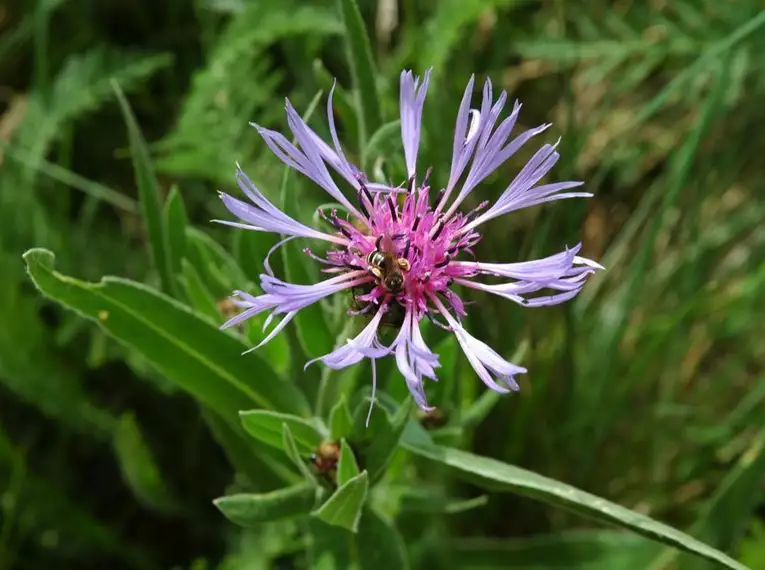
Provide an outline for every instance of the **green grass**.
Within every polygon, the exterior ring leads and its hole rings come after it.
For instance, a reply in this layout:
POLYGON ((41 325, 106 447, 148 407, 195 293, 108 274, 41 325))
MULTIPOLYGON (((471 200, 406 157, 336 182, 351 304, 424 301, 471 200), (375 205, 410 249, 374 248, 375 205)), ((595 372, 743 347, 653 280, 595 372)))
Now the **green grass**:
MULTIPOLYGON (((595 198, 534 208, 488 224, 478 258, 512 261, 548 255, 582 240, 584 254, 606 265, 573 303, 529 310, 487 295, 470 295, 468 326, 475 335, 530 369, 518 395, 489 395, 457 349, 433 334, 444 365, 441 383, 427 385, 428 395, 446 413, 447 427, 430 433, 439 445, 455 447, 545 475, 672 525, 756 569, 763 564, 765 353, 761 310, 765 303, 765 138, 761 134, 765 119, 765 13, 755 0, 652 2, 357 0, 376 69, 371 69, 352 2, 208 0, 100 2, 93 0, 12 0, 0 15, 0 487, 0 570, 42 568, 218 569, 307 568, 367 555, 360 568, 391 567, 404 555, 411 568, 711 568, 710 563, 518 495, 460 476, 416 454, 408 432, 391 458, 403 422, 358 431, 354 415, 370 374, 363 366, 336 375, 302 364, 342 329, 341 305, 305 313, 276 341, 254 355, 238 357, 239 349, 262 340, 262 319, 229 337, 210 329, 224 320, 219 300, 256 282, 262 259, 275 240, 209 223, 224 215, 215 190, 233 191, 236 160, 266 194, 307 223, 325 195, 296 174, 288 177, 248 121, 285 131, 284 96, 301 112, 319 103, 310 124, 327 135, 323 102, 336 76, 335 111, 348 157, 375 169, 380 154, 387 170, 403 169, 396 129, 399 71, 435 67, 425 109, 420 164, 432 165, 434 186, 448 179, 453 124, 461 93, 472 72, 524 102, 519 127, 553 122, 544 142, 563 137, 554 179, 581 179, 595 198), (387 468, 380 483, 370 471, 368 500, 383 518, 358 501, 357 510, 324 517, 360 528, 356 536, 312 517, 237 528, 212 506, 216 496, 266 492, 301 478, 277 423, 269 443, 245 439, 236 411, 259 406, 306 416, 303 398, 346 422, 348 442, 375 434, 373 456, 387 468), (25 273, 22 253, 35 246, 56 252, 56 270, 84 281, 47 281, 56 298, 101 323, 101 327, 43 298, 25 273), (366 541, 377 535, 404 537, 385 551, 366 541), (165 359, 150 334, 166 343, 184 362, 165 359), (198 329, 196 345, 165 339, 198 329), (90 294, 109 301, 113 313, 103 317, 90 294), (108 274, 143 284, 109 280, 103 288, 90 285, 108 274), (221 369, 215 351, 234 355, 221 369), (170 303, 147 288, 162 290, 177 301, 170 303)), ((470 197, 470 205, 498 196, 528 154, 505 165, 470 197)), ((406 394, 404 383, 388 362, 378 368, 392 412, 406 394)), ((313 278, 295 248, 272 262, 279 276, 313 278)), ((30 253, 43 269, 48 258, 30 253)))

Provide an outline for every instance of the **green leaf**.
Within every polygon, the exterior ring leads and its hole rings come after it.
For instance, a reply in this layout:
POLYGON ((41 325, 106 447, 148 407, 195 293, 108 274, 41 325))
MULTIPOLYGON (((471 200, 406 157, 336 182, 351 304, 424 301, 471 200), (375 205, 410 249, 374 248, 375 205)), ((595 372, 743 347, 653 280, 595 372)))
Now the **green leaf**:
POLYGON ((352 536, 345 529, 330 525, 315 517, 308 517, 306 527, 309 534, 306 547, 307 568, 314 570, 343 570, 354 568, 351 559, 351 550, 349 540, 352 536))
POLYGON ((333 441, 338 441, 342 439, 351 436, 353 432, 353 419, 344 396, 341 396, 330 412, 329 420, 330 436, 333 441))
POLYGON ((286 518, 309 514, 315 500, 316 488, 308 483, 305 482, 279 490, 263 494, 239 494, 218 498, 213 502, 223 515, 231 521, 241 526, 250 527, 258 524, 286 518))
POLYGON ((358 528, 360 518, 366 499, 369 482, 367 472, 363 470, 361 474, 347 481, 344 485, 340 486, 326 502, 312 514, 328 524, 340 527, 355 533, 358 528))
POLYGON ((242 357, 243 344, 192 313, 181 304, 143 285, 118 278, 106 277, 99 284, 88 283, 60 274, 54 270, 54 255, 46 249, 32 249, 24 255, 31 278, 43 294, 96 322, 121 342, 139 352, 169 379, 225 417, 235 426, 238 411, 256 405, 307 415, 309 410, 307 402, 292 385, 279 380, 264 361, 260 361, 253 355, 242 357))
POLYGON ((244 428, 250 435, 268 445, 280 449, 284 449, 283 430, 282 426, 286 424, 290 431, 300 452, 310 453, 316 449, 323 439, 321 432, 310 422, 294 415, 264 410, 254 410, 250 411, 243 411, 239 414, 244 428))
POLYGON ((344 439, 341 442, 341 449, 337 472, 337 477, 338 485, 342 486, 351 479, 359 475, 359 468, 353 451, 344 439))
POLYGON ((209 290, 196 269, 188 260, 182 259, 182 273, 180 281, 189 304, 199 313, 209 318, 212 323, 219 323, 221 316, 215 299, 209 290))
POLYGON ((521 539, 471 538, 457 540, 448 551, 448 555, 457 568, 469 570, 504 570, 510 568, 529 570, 544 570, 561 567, 562 560, 565 568, 581 570, 606 570, 644 568, 632 564, 633 556, 652 544, 644 539, 628 533, 609 531, 572 531, 557 534, 528 537, 521 539))
POLYGON ((458 499, 445 496, 442 491, 420 487, 405 487, 397 494, 401 510, 415 512, 437 514, 454 514, 459 513, 486 505, 489 497, 483 495, 470 499, 458 499))
POLYGON ((381 105, 377 89, 376 79, 377 75, 371 49, 369 38, 356 0, 338 0, 341 13, 346 31, 347 55, 355 89, 357 90, 359 103, 361 109, 359 125, 359 140, 362 141, 361 148, 366 147, 365 142, 370 133, 376 132, 382 123, 381 105))
POLYGON ((387 466, 396 450, 402 435, 411 415, 411 398, 407 398, 404 404, 400 406, 388 425, 373 432, 374 436, 365 456, 365 466, 370 473, 372 482, 378 481, 382 476, 387 466))
POLYGON ((306 459, 299 452, 295 439, 292 434, 288 424, 286 422, 282 424, 282 433, 283 445, 285 452, 294 465, 296 466, 305 479, 315 485, 316 485, 316 478, 307 465, 306 459))
POLYGON ((137 214, 140 210, 138 202, 132 198, 100 183, 96 182, 42 158, 35 159, 32 154, 14 145, 10 145, 5 141, 0 140, 0 146, 3 150, 4 157, 15 161, 29 168, 36 169, 39 173, 74 189, 79 190, 89 197, 103 202, 132 214, 137 214))
POLYGON ((164 228, 159 184, 157 180, 147 146, 127 100, 118 84, 114 81, 112 85, 121 108, 127 128, 140 202, 142 215, 146 228, 150 249, 151 257, 160 277, 162 290, 166 293, 175 293, 176 289, 170 266, 168 237, 164 228))
POLYGON ((626 528, 638 534, 670 545, 737 570, 746 570, 743 566, 721 552, 671 527, 616 504, 563 483, 523 469, 460 450, 433 445, 423 445, 421 441, 403 439, 402 446, 417 455, 450 466, 488 489, 513 492, 565 508, 584 516, 626 528))
POLYGON ((112 438, 115 425, 118 420, 107 410, 96 405, 87 390, 81 369, 70 365, 68 355, 57 349, 55 339, 51 339, 51 328, 40 318, 39 303, 36 295, 30 295, 25 286, 27 278, 17 256, 0 250, 0 313, 4 326, 0 327, 0 382, 6 395, 8 390, 21 400, 37 408, 41 413, 61 427, 93 439, 108 441, 112 438))
POLYGON ((182 196, 179 191, 177 186, 173 185, 164 206, 163 215, 164 226, 166 230, 168 242, 168 253, 170 270, 175 279, 180 273, 182 269, 181 264, 186 254, 186 231, 189 226, 189 222, 182 196))
POLYGON ((279 488, 286 482, 296 482, 300 480, 288 465, 279 462, 269 462, 270 472, 263 463, 271 461, 268 454, 272 450, 258 441, 253 442, 241 429, 234 429, 228 422, 230 418, 224 418, 209 408, 203 407, 203 416, 214 438, 224 450, 232 466, 247 479, 248 489, 253 490, 269 490, 279 488), (265 449, 266 453, 262 453, 261 447, 265 449))
POLYGON ((405 542, 393 523, 383 518, 373 509, 368 507, 364 510, 355 539, 358 556, 358 563, 360 570, 370 570, 387 569, 406 570, 410 567, 406 552, 405 542))
POLYGON ((370 138, 364 149, 362 162, 364 171, 369 172, 374 162, 378 157, 389 158, 402 155, 401 128, 400 120, 395 120, 382 125, 370 138))
POLYGON ((190 226, 187 231, 187 238, 194 254, 189 251, 189 259, 195 262, 200 273, 209 285, 214 284, 210 289, 217 299, 229 294, 232 290, 240 287, 247 282, 247 278, 232 255, 208 234, 190 226))
POLYGON ((138 499, 148 507, 166 513, 176 512, 178 505, 167 488, 153 456, 145 442, 138 424, 132 414, 127 413, 122 416, 116 427, 113 442, 117 458, 125 481, 138 499))

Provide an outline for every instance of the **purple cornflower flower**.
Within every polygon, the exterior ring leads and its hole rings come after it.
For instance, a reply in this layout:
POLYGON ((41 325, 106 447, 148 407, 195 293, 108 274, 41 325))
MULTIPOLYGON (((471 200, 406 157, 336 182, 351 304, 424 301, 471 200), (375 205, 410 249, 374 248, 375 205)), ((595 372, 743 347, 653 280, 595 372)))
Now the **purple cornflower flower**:
POLYGON ((421 131, 421 117, 431 71, 421 81, 409 71, 401 73, 400 90, 401 130, 408 178, 399 188, 368 182, 363 174, 347 160, 337 137, 332 108, 332 90, 326 106, 333 147, 321 140, 287 101, 286 108, 289 126, 299 146, 292 145, 284 135, 253 124, 269 147, 283 162, 313 180, 347 211, 349 219, 340 218, 335 210, 318 213, 334 230, 328 234, 297 222, 270 203, 239 167, 236 179, 251 204, 221 193, 224 204, 241 222, 220 221, 231 226, 288 235, 274 249, 294 236, 326 241, 332 247, 321 257, 306 249, 309 258, 324 264, 324 272, 335 276, 312 285, 289 284, 273 276, 266 258, 266 275, 261 276, 262 295, 254 296, 237 290, 233 301, 244 310, 222 326, 231 327, 256 314, 270 310, 267 326, 275 315, 284 316, 258 347, 266 343, 282 330, 299 310, 339 291, 350 291, 360 309, 349 314, 367 313, 373 317, 360 334, 332 352, 317 359, 333 369, 341 369, 367 358, 372 359, 374 400, 374 360, 392 354, 416 403, 428 411, 422 377, 434 379, 439 357, 427 347, 418 325, 424 317, 453 332, 475 372, 488 387, 501 393, 519 389, 514 376, 527 370, 505 360, 493 349, 467 332, 459 321, 466 313, 462 299, 450 288, 454 284, 492 293, 529 307, 559 304, 574 297, 583 287, 587 276, 602 268, 599 264, 577 255, 582 244, 545 258, 519 263, 486 263, 458 259, 464 251, 472 258, 472 248, 481 238, 478 228, 486 222, 513 211, 558 199, 592 196, 587 192, 570 191, 582 182, 539 183, 558 161, 557 145, 543 144, 494 203, 484 202, 466 215, 457 210, 469 194, 531 138, 550 127, 546 124, 511 137, 521 106, 517 101, 508 117, 496 124, 508 97, 504 91, 494 103, 489 79, 485 83, 480 111, 469 107, 475 79, 471 76, 459 108, 455 129, 451 169, 446 187, 432 200, 427 173, 418 180, 417 157, 421 131), (392 315, 400 330, 390 346, 383 346, 378 339, 378 327, 392 315), (356 191, 355 205, 345 197, 331 176, 328 165, 356 191), (507 282, 487 284, 474 280, 482 275, 508 278, 507 282))

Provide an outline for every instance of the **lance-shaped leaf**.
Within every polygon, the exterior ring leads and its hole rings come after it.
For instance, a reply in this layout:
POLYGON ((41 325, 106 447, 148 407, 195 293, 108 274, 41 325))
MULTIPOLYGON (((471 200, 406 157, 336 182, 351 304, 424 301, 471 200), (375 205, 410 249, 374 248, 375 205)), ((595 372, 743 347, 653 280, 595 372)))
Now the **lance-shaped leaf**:
POLYGON ((329 423, 331 438, 336 441, 353 434, 353 419, 344 396, 341 396, 330 412, 329 423))
POLYGON ((367 495, 369 481, 367 472, 363 470, 361 474, 347 481, 344 485, 340 486, 326 502, 312 514, 330 525, 341 527, 355 533, 357 530, 367 495))
POLYGON ((173 293, 177 290, 172 275, 168 239, 164 224, 159 186, 146 143, 130 107, 120 87, 115 81, 113 87, 122 111, 127 128, 137 185, 142 216, 145 222, 152 259, 160 277, 163 291, 169 293, 173 293))
POLYGON ((114 435, 114 447, 125 481, 139 500, 149 507, 165 513, 172 513, 178 511, 178 505, 167 487, 152 453, 145 441, 137 422, 132 414, 124 414, 118 423, 114 435))
POLYGON ((450 466, 485 488, 501 491, 508 491, 531 497, 572 511, 586 517, 620 526, 647 537, 673 546, 736 570, 747 570, 743 566, 723 553, 703 543, 684 533, 651 518, 566 484, 520 468, 453 448, 424 444, 422 440, 408 437, 411 432, 406 431, 401 445, 416 455, 450 466))
POLYGON ((359 468, 353 451, 344 439, 341 442, 341 447, 340 456, 337 469, 337 480, 339 485, 343 485, 350 480, 358 475, 359 475, 359 468))
POLYGON ((312 423, 297 416, 265 410, 252 410, 250 411, 243 411, 239 414, 244 428, 250 435, 269 446, 284 450, 283 425, 288 425, 299 452, 309 454, 319 446, 323 438, 322 434, 312 423))
POLYGON ((230 335, 223 334, 207 321, 198 317, 183 305, 141 284, 118 278, 106 277, 99 283, 88 283, 60 274, 54 270, 54 255, 46 249, 32 249, 24 255, 31 278, 44 295, 94 321, 121 342, 139 352, 169 379, 236 425, 236 417, 239 410, 257 406, 288 411, 300 415, 308 415, 308 405, 301 393, 291 384, 281 381, 270 369, 267 363, 252 355, 245 359, 240 355, 246 347, 230 335))
POLYGON ((360 118, 360 140, 365 141, 370 133, 375 133, 382 123, 381 108, 376 82, 377 76, 368 35, 356 0, 339 0, 339 5, 346 31, 347 53, 354 84, 357 91, 361 109, 360 118))
POLYGON ((308 515, 314 503, 317 488, 306 482, 265 494, 239 494, 218 498, 213 502, 225 517, 237 524, 247 527, 280 519, 304 515, 308 515))
POLYGON ((406 570, 410 568, 404 541, 394 524, 378 515, 373 508, 368 507, 364 510, 355 540, 356 544, 356 550, 359 554, 358 565, 361 570, 393 569, 400 570, 406 570))
POLYGON ((177 186, 172 186, 163 210, 163 221, 166 232, 168 245, 168 262, 175 283, 182 269, 181 265, 186 253, 186 233, 189 226, 189 222, 182 196, 177 186))

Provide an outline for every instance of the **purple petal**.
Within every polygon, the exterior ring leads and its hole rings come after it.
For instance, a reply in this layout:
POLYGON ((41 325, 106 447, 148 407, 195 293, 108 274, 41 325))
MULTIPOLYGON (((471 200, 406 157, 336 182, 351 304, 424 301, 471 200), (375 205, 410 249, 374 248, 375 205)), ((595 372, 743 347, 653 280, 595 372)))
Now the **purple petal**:
POLYGON ((489 346, 471 335, 454 319, 438 298, 433 295, 432 300, 452 328, 458 341, 471 365, 484 383, 490 388, 501 393, 506 393, 512 390, 517 390, 517 384, 514 378, 515 374, 527 373, 526 369, 509 362, 504 359, 489 346))
POLYGON ((272 295, 279 301, 274 308, 274 313, 290 312, 299 310, 337 292, 371 281, 373 279, 364 271, 353 271, 348 273, 310 285, 290 284, 270 275, 261 275, 261 288, 268 294, 272 295))
POLYGON ((337 370, 357 363, 366 357, 374 359, 389 354, 391 350, 377 346, 377 333, 381 319, 386 310, 384 306, 377 311, 375 316, 359 335, 326 355, 312 360, 305 364, 305 368, 312 363, 321 360, 327 367, 337 370))
POLYGON ((361 174, 358 168, 347 159, 341 147, 337 133, 334 117, 333 106, 333 98, 336 82, 331 89, 327 101, 327 114, 330 131, 334 147, 334 150, 326 143, 306 124, 305 129, 318 149, 321 157, 355 189, 360 189, 359 178, 361 174))
POLYGON ((579 245, 573 249, 542 259, 523 263, 507 264, 464 263, 465 266, 471 266, 484 273, 516 278, 518 281, 491 285, 480 283, 464 278, 456 278, 455 282, 467 287, 494 294, 528 307, 548 306, 564 302, 576 296, 583 286, 586 278, 603 267, 592 261, 575 255, 579 250, 579 245), (554 295, 531 297, 526 296, 546 289, 562 292, 554 295))
POLYGON ((573 197, 590 197, 590 193, 557 193, 563 190, 581 185, 581 182, 572 181, 543 185, 535 188, 536 184, 551 170, 559 158, 559 154, 555 151, 556 145, 543 145, 523 168, 494 204, 485 212, 463 227, 461 231, 466 232, 489 220, 512 211, 549 201, 573 197))
POLYGON ((418 324, 414 317, 413 309, 408 308, 401 328, 392 346, 395 347, 395 357, 397 365, 407 384, 409 390, 418 406, 425 411, 434 409, 428 406, 422 380, 423 375, 435 379, 434 368, 438 366, 437 357, 426 345, 420 333, 418 324))
POLYGON ((419 77, 414 77, 411 71, 403 71, 400 76, 400 109, 401 131, 408 176, 410 178, 415 175, 417 157, 421 133, 421 124, 424 102, 432 69, 427 69, 421 86, 419 83, 419 77))
POLYGON ((545 258, 530 261, 515 263, 506 263, 454 262, 459 266, 472 268, 482 273, 524 280, 542 280, 561 276, 571 269, 578 253, 581 248, 581 242, 573 248, 545 258))
POLYGON ((237 181, 241 189, 253 203, 249 204, 220 191, 219 195, 225 206, 231 213, 244 223, 240 223, 223 220, 213 220, 217 223, 259 231, 273 232, 290 236, 297 236, 323 240, 344 245, 348 243, 346 239, 321 232, 308 227, 298 222, 274 206, 257 188, 237 164, 237 181))

